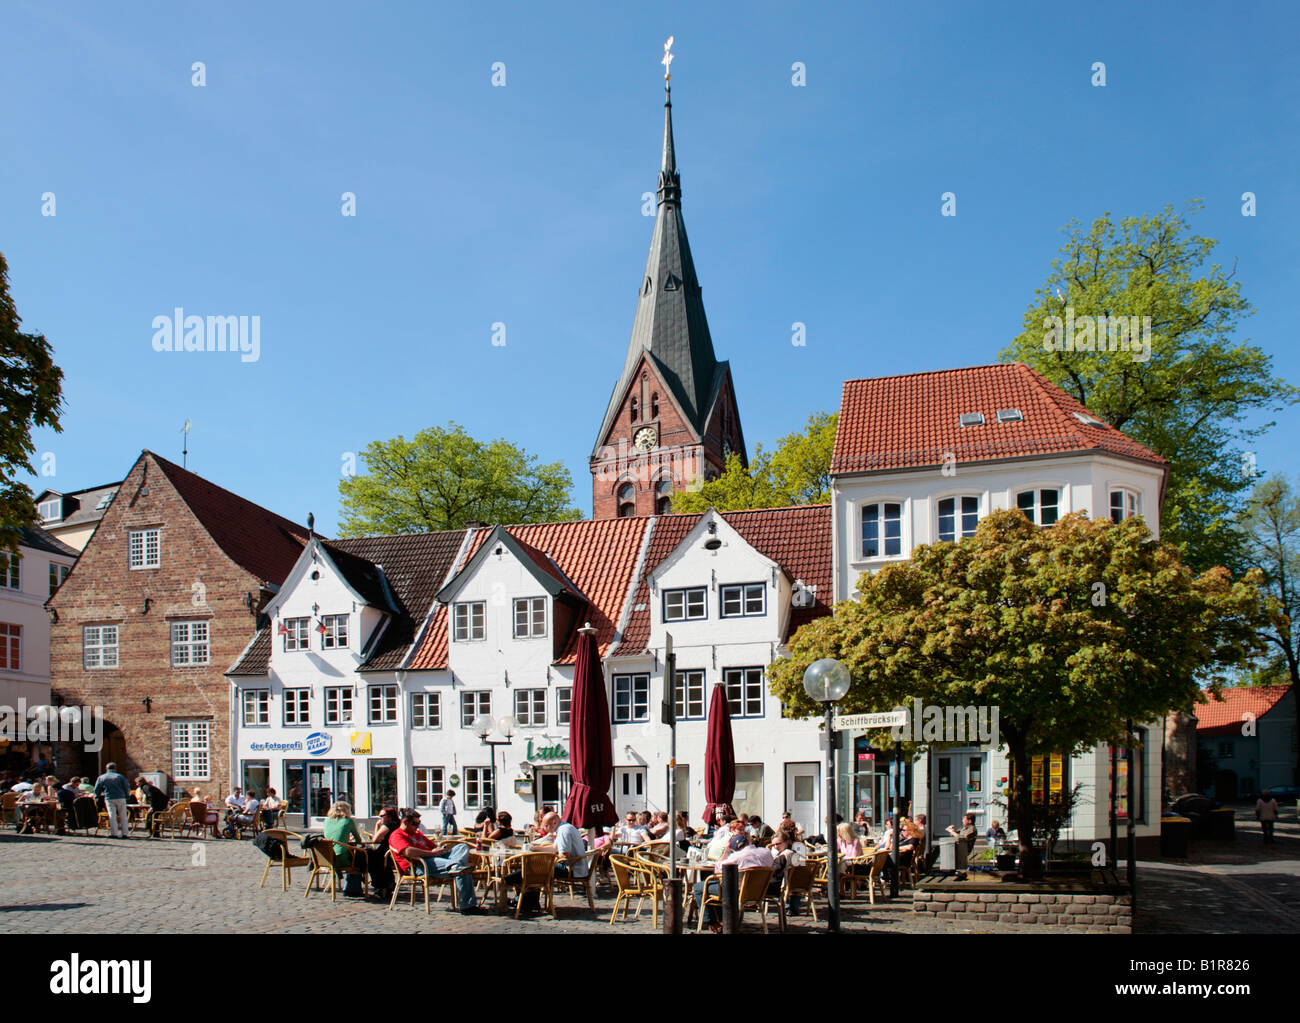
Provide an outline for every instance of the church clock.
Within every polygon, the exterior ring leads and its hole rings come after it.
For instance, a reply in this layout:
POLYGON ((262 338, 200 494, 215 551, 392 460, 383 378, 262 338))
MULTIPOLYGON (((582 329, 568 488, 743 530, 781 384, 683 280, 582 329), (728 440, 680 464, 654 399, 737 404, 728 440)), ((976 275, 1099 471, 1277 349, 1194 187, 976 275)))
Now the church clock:
POLYGON ((645 427, 637 431, 634 438, 634 445, 638 448, 644 451, 648 451, 654 448, 657 442, 657 431, 652 427, 645 427))

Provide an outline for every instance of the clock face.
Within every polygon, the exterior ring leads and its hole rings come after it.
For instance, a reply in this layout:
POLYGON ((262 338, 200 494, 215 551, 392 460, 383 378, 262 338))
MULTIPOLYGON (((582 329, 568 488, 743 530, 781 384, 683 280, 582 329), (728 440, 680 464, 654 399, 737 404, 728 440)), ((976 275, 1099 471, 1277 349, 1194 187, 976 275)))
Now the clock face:
POLYGON ((655 447, 657 439, 657 435, 656 430, 652 427, 644 427, 635 433, 634 442, 635 446, 643 450, 649 450, 655 447))

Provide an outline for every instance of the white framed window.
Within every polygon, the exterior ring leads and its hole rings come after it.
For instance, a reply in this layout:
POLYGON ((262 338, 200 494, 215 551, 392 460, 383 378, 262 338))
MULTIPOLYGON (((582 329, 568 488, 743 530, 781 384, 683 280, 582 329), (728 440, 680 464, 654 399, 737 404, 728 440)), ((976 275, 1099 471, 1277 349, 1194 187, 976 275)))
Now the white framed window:
POLYGON ((353 689, 349 686, 342 687, 326 687, 323 694, 324 698, 324 725, 340 725, 351 724, 353 717, 353 689))
POLYGON ((129 569, 140 569, 157 568, 160 564, 160 529, 154 528, 145 530, 133 530, 128 532, 129 569))
POLYGON ((211 721, 172 721, 172 778, 176 781, 204 781, 210 779, 210 756, 209 749, 211 730, 211 721))
POLYGON ((617 674, 613 678, 614 701, 613 719, 614 723, 644 722, 649 720, 649 674, 617 674))
POLYGON ((734 717, 762 717, 764 713, 764 673, 762 667, 744 667, 742 668, 726 668, 723 672, 723 680, 726 687, 730 713, 734 717))
POLYGON ((0 553, 0 586, 11 589, 21 590, 21 556, 7 553, 0 553))
POLYGON ((398 687, 393 685, 373 685, 369 687, 369 713, 368 724, 377 724, 396 723, 397 717, 398 687))
POLYGON ((1042 488, 1017 493, 1017 506, 1034 524, 1045 527, 1053 525, 1059 518, 1061 499, 1061 491, 1056 488, 1042 488))
POLYGON ((284 639, 284 652, 290 652, 307 650, 309 646, 309 619, 305 617, 289 618, 282 620, 280 631, 284 639))
POLYGON ((564 686, 556 688, 556 725, 570 725, 572 691, 572 686, 564 686))
POLYGON ((516 598, 513 603, 514 619, 514 638, 531 638, 544 637, 546 633, 546 598, 542 597, 516 598))
POLYGON ((705 587, 696 587, 668 590, 663 593, 663 621, 668 622, 706 619, 707 615, 707 592, 705 587))
POLYGON ((38 505, 38 512, 43 522, 51 522, 61 520, 62 516, 62 498, 49 498, 38 505))
POLYGON ((285 727, 296 726, 308 726, 310 722, 310 688, 305 688, 283 689, 283 723, 285 727))
POLYGON ((254 690, 244 690, 242 694, 243 725, 247 727, 262 727, 269 726, 270 692, 266 689, 256 689, 254 690))
POLYGON ((445 790, 445 772, 443 767, 421 766, 415 766, 414 773, 415 806, 424 810, 438 805, 445 790))
POLYGON ((49 590, 50 596, 54 595, 58 588, 67 577, 71 570, 69 566, 67 566, 51 562, 49 565, 49 590))
POLYGON ((705 671, 701 669, 677 670, 675 681, 675 714, 678 720, 704 719, 705 715, 705 671))
POLYGON ((1141 495, 1136 491, 1126 488, 1111 489, 1109 496, 1110 502, 1110 517, 1113 522, 1118 523, 1141 514, 1141 495))
POLYGON ((171 622, 171 666, 198 666, 207 665, 210 660, 209 637, 209 623, 205 621, 171 622))
POLYGON ((725 618, 730 617, 761 616, 765 614, 765 600, 766 586, 762 583, 726 585, 720 588, 721 616, 725 618))
POLYGON ((471 728, 476 717, 486 714, 491 716, 491 691, 477 691, 473 692, 461 692, 461 728, 471 728))
POLYGON ((456 642, 479 641, 485 639, 485 601, 458 603, 454 605, 454 626, 453 637, 456 642))
POLYGON ((898 502, 877 502, 862 506, 861 512, 861 558, 893 557, 902 555, 902 504, 898 502))
POLYGON ((119 627, 115 625, 83 626, 83 667, 87 669, 115 668, 119 667, 119 627))
POLYGON ((545 708, 546 704, 546 690, 541 688, 534 689, 514 689, 514 715, 521 725, 542 726, 546 724, 545 708))
POLYGON ((347 648, 349 644, 348 637, 348 614, 322 616, 321 622, 323 627, 321 642, 322 649, 334 649, 347 648))
POLYGON ((961 539, 974 536, 979 518, 980 497, 967 495, 942 499, 937 503, 938 517, 937 537, 940 542, 956 542, 961 539))
POLYGON ((22 663, 21 646, 22 626, 14 623, 0 623, 0 668, 16 671, 21 670, 22 663))
POLYGON ((496 806, 493 785, 493 768, 489 767, 464 767, 463 805, 466 811, 476 810, 496 806))
POLYGON ((434 692, 416 692, 411 694, 411 727, 422 729, 436 729, 441 727, 440 693, 434 692))

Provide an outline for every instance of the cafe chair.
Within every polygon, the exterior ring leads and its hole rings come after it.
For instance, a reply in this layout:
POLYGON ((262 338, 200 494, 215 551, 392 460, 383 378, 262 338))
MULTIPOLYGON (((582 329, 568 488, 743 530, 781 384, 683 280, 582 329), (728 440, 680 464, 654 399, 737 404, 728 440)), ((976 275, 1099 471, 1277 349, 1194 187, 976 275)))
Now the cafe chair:
POLYGON ((555 920, 554 901, 554 868, 557 857, 554 853, 529 852, 507 858, 502 868, 503 877, 516 870, 522 875, 516 906, 515 916, 518 920, 526 892, 536 891, 541 899, 543 907, 550 916, 555 920))
POLYGON ((554 885, 567 890, 571 899, 580 892, 585 895, 590 910, 595 913, 594 896, 594 889, 596 877, 596 860, 601 854, 601 850, 591 850, 579 856, 570 858, 563 861, 569 872, 568 876, 554 876, 554 885), (586 866, 586 877, 573 877, 574 867, 585 862, 586 866))
POLYGON ((738 897, 739 909, 738 924, 742 929, 744 914, 747 908, 754 908, 759 912, 764 934, 769 933, 766 914, 769 901, 775 901, 778 909, 780 931, 784 934, 786 927, 785 902, 780 894, 772 895, 768 893, 774 871, 773 867, 753 867, 739 872, 739 890, 738 897))
POLYGON ((291 881, 291 868, 297 867, 311 866, 311 858, 293 855, 290 851, 288 843, 291 838, 301 843, 303 837, 293 832, 277 829, 268 829, 265 833, 267 837, 277 840, 280 844, 280 852, 277 858, 268 857, 260 887, 264 887, 271 868, 272 863, 279 863, 282 871, 282 891, 288 891, 291 881))
POLYGON ((786 868, 783 883, 783 905, 788 903, 792 896, 798 896, 806 902, 814 923, 818 922, 813 886, 815 867, 807 863, 786 868))
POLYGON ((428 890, 429 876, 425 875, 417 875, 401 867, 390 849, 385 852, 386 860, 389 864, 396 878, 392 898, 388 907, 389 911, 393 909, 404 886, 410 890, 410 905, 414 910, 416 890, 423 890, 426 914, 430 913, 428 890))
POLYGON ((485 853, 470 850, 468 863, 472 872, 472 878, 480 902, 486 903, 494 891, 498 908, 504 897, 504 888, 499 874, 494 871, 492 858, 485 853))
POLYGON ((652 925, 657 926, 656 886, 654 876, 647 865, 617 854, 610 854, 608 860, 617 884, 618 892, 610 920, 611 925, 615 923, 621 906, 624 922, 633 897, 637 900, 635 917, 639 918, 642 904, 645 898, 649 897, 652 901, 652 925))

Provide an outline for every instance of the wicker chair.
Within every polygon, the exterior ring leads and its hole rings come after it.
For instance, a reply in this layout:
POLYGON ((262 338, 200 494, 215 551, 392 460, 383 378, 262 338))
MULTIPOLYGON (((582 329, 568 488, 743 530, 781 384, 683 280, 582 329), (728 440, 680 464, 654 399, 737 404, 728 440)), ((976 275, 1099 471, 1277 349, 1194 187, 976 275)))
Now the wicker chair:
POLYGON ((430 908, 428 894, 428 885, 429 879, 427 875, 417 875, 412 872, 401 867, 390 848, 385 854, 386 859, 390 865, 396 878, 393 894, 388 908, 390 912, 395 906, 399 895, 403 887, 408 887, 410 891, 410 906, 414 908, 416 890, 422 890, 424 894, 424 902, 426 914, 430 913, 430 908))
POLYGON ((169 834, 183 836, 191 819, 188 804, 181 802, 175 804, 162 814, 160 832, 164 838, 169 834))
POLYGON ((601 850, 591 850, 583 854, 563 861, 569 872, 566 876, 555 875, 554 884, 567 890, 572 899, 577 893, 584 893, 589 907, 594 913, 594 890, 596 875, 596 860, 601 854, 601 850), (586 862, 586 875, 582 877, 572 876, 576 865, 586 862))
POLYGON ((521 880, 515 915, 518 919, 524 900, 523 896, 530 891, 537 891, 542 898, 545 909, 554 920, 554 868, 557 858, 556 854, 544 852, 529 852, 508 858, 503 865, 502 872, 503 876, 517 869, 521 876, 521 880))
POLYGON ((308 877, 304 898, 311 894, 314 882, 318 885, 327 878, 332 901, 337 901, 337 883, 339 876, 358 875, 361 879, 363 895, 368 894, 369 889, 364 859, 365 848, 341 842, 354 853, 361 853, 362 857, 353 856, 349 864, 342 865, 334 848, 334 842, 326 839, 322 839, 313 843, 309 848, 311 859, 311 872, 308 877))
POLYGON ((884 877, 884 869, 888 859, 888 850, 880 850, 875 855, 872 861, 867 883, 871 906, 874 904, 876 890, 878 887, 883 898, 885 894, 884 877))
MULTIPOLYGON (((774 871, 774 867, 752 867, 739 872, 739 885, 738 900, 740 907, 740 917, 743 921, 743 912, 747 905, 759 908, 762 919, 764 933, 767 933, 766 904, 769 897, 767 891, 774 871)), ((706 885, 702 902, 699 907, 697 934, 703 930, 706 906, 722 906, 720 877, 716 888, 706 885)), ((784 903, 780 903, 781 928, 785 926, 784 903)))
POLYGON ((484 853, 470 850, 468 863, 472 872, 472 879, 481 902, 486 902, 494 891, 496 900, 499 906, 503 897, 504 891, 501 876, 494 871, 491 857, 484 853))
POLYGON ((788 903, 793 896, 799 896, 805 898, 814 923, 818 921, 816 910, 813 885, 815 873, 815 866, 807 864, 802 864, 786 868, 783 883, 783 903, 788 903))
POLYGON ((657 888, 654 875, 647 864, 616 854, 610 854, 608 859, 618 887, 618 892, 610 920, 611 926, 616 920, 621 906, 624 920, 632 899, 637 899, 636 915, 638 919, 644 899, 648 897, 652 899, 652 924, 657 927, 657 888))
POLYGON ((16 830, 20 825, 20 817, 17 807, 20 797, 18 793, 8 792, 0 796, 0 816, 10 821, 16 830))
POLYGON ((280 829, 268 829, 265 833, 268 837, 278 840, 281 844, 281 855, 277 858, 268 857, 268 861, 260 886, 264 888, 272 863, 279 862, 282 869, 282 891, 288 891, 291 880, 291 867, 310 866, 312 861, 309 857, 295 856, 289 850, 288 841, 292 838, 301 843, 303 837, 295 833, 280 829))

